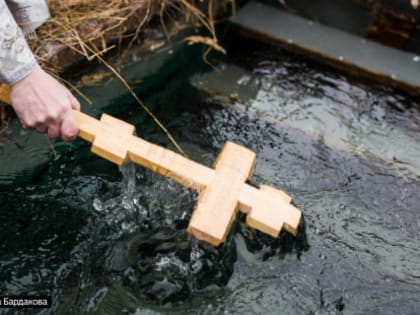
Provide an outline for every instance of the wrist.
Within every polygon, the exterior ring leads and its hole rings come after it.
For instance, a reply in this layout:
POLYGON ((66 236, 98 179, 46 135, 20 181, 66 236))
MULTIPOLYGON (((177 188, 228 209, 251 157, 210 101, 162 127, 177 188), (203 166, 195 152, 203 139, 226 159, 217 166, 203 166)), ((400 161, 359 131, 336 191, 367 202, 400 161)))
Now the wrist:
POLYGON ((10 85, 12 89, 21 85, 29 84, 32 82, 36 82, 38 77, 41 72, 43 72, 42 68, 36 63, 31 69, 28 69, 28 72, 23 75, 20 79, 15 81, 14 83, 10 85))
POLYGON ((10 84, 10 87, 12 90, 18 86, 28 84, 26 83, 36 82, 36 78, 37 78, 39 73, 43 71, 41 67, 36 63, 30 68, 28 68, 28 70, 25 74, 21 75, 23 76, 14 82, 15 83, 10 84))

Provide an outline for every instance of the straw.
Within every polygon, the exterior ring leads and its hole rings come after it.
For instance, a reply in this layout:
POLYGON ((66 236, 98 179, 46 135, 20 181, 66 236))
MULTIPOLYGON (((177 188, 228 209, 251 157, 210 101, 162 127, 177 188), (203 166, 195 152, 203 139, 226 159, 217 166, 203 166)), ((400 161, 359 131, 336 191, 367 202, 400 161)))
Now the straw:
POLYGON ((224 50, 218 43, 214 23, 216 7, 231 4, 232 10, 236 9, 234 0, 219 0, 216 5, 213 0, 116 0, 109 1, 97 0, 48 0, 48 4, 52 17, 38 29, 36 38, 29 39, 29 43, 41 66, 51 73, 58 73, 63 65, 55 64, 51 61, 60 49, 66 48, 89 61, 96 59, 104 63, 117 77, 125 85, 128 90, 147 113, 163 131, 181 154, 185 154, 170 133, 156 117, 141 101, 135 94, 121 75, 104 60, 104 54, 116 48, 121 49, 118 45, 108 45, 111 40, 118 39, 119 44, 123 38, 129 38, 131 42, 123 48, 127 51, 133 45, 147 21, 155 14, 159 14, 163 29, 168 38, 167 24, 175 21, 179 24, 203 26, 209 33, 208 37, 195 35, 184 38, 188 44, 203 44, 208 46, 203 58, 206 63, 207 54, 213 49, 224 54, 224 50))

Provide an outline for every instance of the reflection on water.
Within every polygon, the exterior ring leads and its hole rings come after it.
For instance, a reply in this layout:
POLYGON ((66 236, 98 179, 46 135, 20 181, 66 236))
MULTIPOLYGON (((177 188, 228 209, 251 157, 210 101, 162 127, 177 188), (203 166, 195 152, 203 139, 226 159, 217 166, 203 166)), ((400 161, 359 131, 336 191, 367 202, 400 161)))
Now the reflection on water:
MULTIPOLYGON (((217 82, 204 86, 196 83, 212 77, 213 73, 189 78, 204 91, 195 91, 181 73, 172 75, 170 82, 183 82, 183 88, 157 87, 161 94, 152 93, 157 112, 171 106, 171 115, 165 122, 182 146, 192 158, 208 165, 212 163, 225 141, 231 140, 257 151, 257 166, 251 184, 263 183, 282 188, 293 196, 295 204, 303 210, 305 221, 297 237, 284 233, 276 240, 249 229, 239 217, 224 247, 214 249, 190 238, 184 231, 196 199, 195 193, 141 168, 130 165, 120 169, 91 155, 86 146, 63 154, 38 176, 19 187, 5 187, 0 195, 0 292, 12 294, 51 294, 54 298, 53 313, 62 314, 329 314, 414 314, 420 305, 420 259, 418 233, 420 227, 418 162, 420 131, 420 116, 412 100, 391 90, 369 87, 352 82, 275 48, 249 42, 249 47, 238 46, 230 53, 236 57, 236 66, 228 59, 218 63, 226 65, 217 82), (185 100, 196 105, 185 108, 185 100), (364 150, 350 149, 363 146, 364 150), (240 76, 231 74, 240 70, 240 76)), ((168 147, 170 142, 148 122, 138 126, 138 133, 168 147)), ((132 118, 140 115, 134 108, 132 118)))
MULTIPOLYGON (((301 88, 291 87, 284 83, 285 77, 290 80, 288 67, 283 65, 283 61, 264 61, 259 62, 252 72, 232 64, 221 64, 222 72, 217 71, 196 75, 192 80, 193 85, 213 96, 215 100, 229 104, 237 110, 246 110, 248 114, 285 128, 298 129, 335 150, 346 151, 370 160, 379 160, 383 164, 396 169, 407 176, 420 177, 420 160, 417 155, 420 150, 418 122, 409 126, 396 125, 394 119, 399 117, 389 117, 386 106, 396 102, 394 97, 379 97, 357 87, 349 86, 347 82, 341 79, 328 77, 322 74, 316 74, 310 79, 317 82, 300 82, 305 86, 301 88)), ((413 115, 418 116, 419 112, 413 109, 413 115)))

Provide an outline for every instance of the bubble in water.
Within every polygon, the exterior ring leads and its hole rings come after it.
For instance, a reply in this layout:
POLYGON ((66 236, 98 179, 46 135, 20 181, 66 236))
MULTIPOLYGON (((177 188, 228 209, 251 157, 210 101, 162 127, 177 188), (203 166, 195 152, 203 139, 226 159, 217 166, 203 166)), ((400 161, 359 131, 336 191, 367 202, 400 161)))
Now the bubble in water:
POLYGON ((203 266, 203 263, 199 260, 194 262, 191 265, 191 271, 193 274, 197 274, 198 273, 202 270, 203 266))
POLYGON ((101 288, 89 301, 87 307, 87 311, 92 312, 90 311, 95 311, 97 307, 104 298, 108 292, 108 288, 104 287, 106 288, 101 288))
POLYGON ((127 243, 127 259, 136 272, 137 281, 132 284, 138 292, 142 292, 149 298, 162 304, 184 300, 190 296, 194 291, 215 286, 219 287, 225 285, 233 271, 233 264, 236 259, 236 253, 232 237, 216 249, 190 238, 182 226, 173 225, 156 227, 149 230, 143 230, 127 243))
POLYGON ((133 199, 133 203, 136 207, 140 207, 141 206, 140 203, 140 197, 138 196, 133 199))
POLYGON ((251 80, 251 76, 247 75, 243 75, 237 82, 238 85, 247 85, 251 80))
POLYGON ((95 198, 93 202, 93 207, 96 211, 100 211, 99 212, 104 210, 102 202, 97 198, 95 198))
POLYGON ((132 199, 130 197, 132 196, 124 196, 122 199, 121 203, 124 209, 128 210, 132 210, 133 208, 134 203, 132 199))
POLYGON ((136 229, 136 225, 132 222, 122 222, 121 226, 122 230, 126 232, 130 232, 130 233, 135 231, 136 229))
POLYGON ((174 272, 176 274, 182 275, 186 276, 188 273, 188 266, 178 258, 174 256, 172 257, 165 256, 155 263, 155 267, 156 271, 160 271, 161 272, 165 270, 174 272))
POLYGON ((193 261, 198 260, 203 254, 202 252, 196 249, 193 249, 190 254, 190 259, 193 261))

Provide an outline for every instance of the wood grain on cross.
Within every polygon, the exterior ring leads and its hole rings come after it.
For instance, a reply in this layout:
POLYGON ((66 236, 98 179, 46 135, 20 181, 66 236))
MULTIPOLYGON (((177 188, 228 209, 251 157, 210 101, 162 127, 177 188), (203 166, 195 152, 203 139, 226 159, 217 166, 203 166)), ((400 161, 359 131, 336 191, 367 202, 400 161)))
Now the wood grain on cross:
MULTIPOLYGON (((254 152, 246 148, 231 142, 225 144, 214 165, 213 169, 188 159, 179 154, 144 140, 133 135, 135 130, 134 126, 104 113, 99 121, 81 112, 72 111, 79 125, 79 137, 92 143, 92 152, 114 163, 120 165, 127 161, 131 161, 150 169, 155 172, 173 179, 186 187, 198 190, 200 192, 198 201, 188 226, 188 232, 198 239, 208 242, 216 246, 224 241, 239 210, 247 214, 247 225, 277 238, 282 228, 295 235, 302 217, 300 210, 290 204, 291 198, 282 191, 269 186, 263 185, 258 189, 245 182, 251 177, 254 169, 256 157, 254 152)), ((2 96, 0 87, 0 100, 8 102, 7 93, 2 96)))
POLYGON ((251 177, 255 163, 255 153, 250 150, 231 142, 227 142, 216 160, 214 169, 208 167, 188 159, 179 154, 144 140, 133 135, 135 127, 125 122, 104 114, 99 121, 83 113, 74 110, 74 114, 79 125, 79 136, 92 143, 92 152, 110 161, 120 165, 129 160, 164 176, 172 178, 184 186, 200 191, 198 202, 190 220, 188 231, 198 239, 206 241, 216 246, 224 241, 239 209, 247 214, 247 224, 276 238, 283 227, 292 234, 296 234, 301 218, 301 211, 290 204, 291 198, 283 192, 274 188, 263 185, 258 189, 244 182, 251 177))

